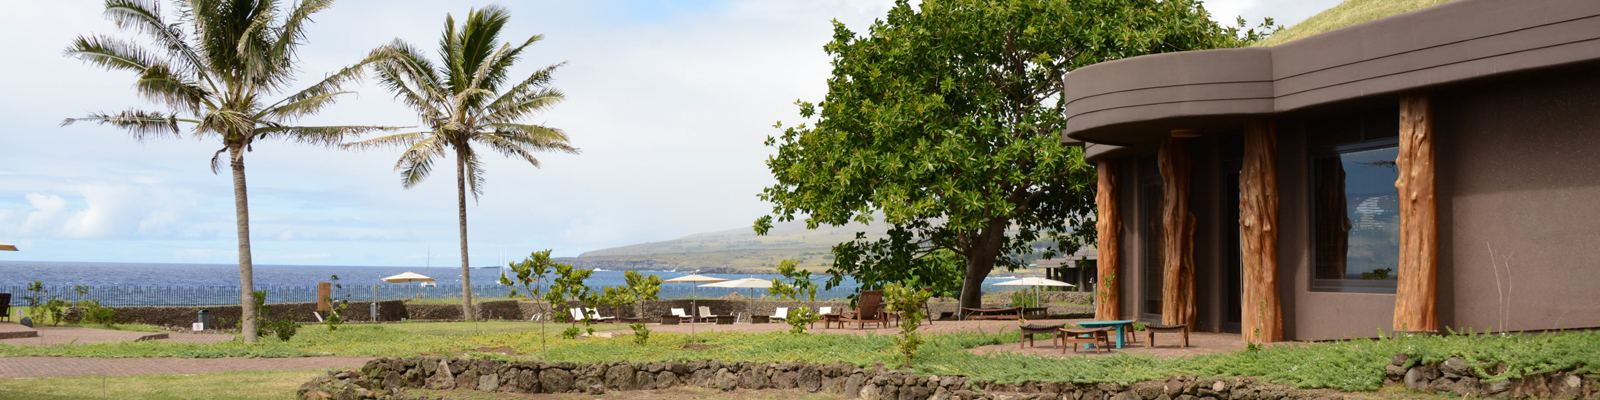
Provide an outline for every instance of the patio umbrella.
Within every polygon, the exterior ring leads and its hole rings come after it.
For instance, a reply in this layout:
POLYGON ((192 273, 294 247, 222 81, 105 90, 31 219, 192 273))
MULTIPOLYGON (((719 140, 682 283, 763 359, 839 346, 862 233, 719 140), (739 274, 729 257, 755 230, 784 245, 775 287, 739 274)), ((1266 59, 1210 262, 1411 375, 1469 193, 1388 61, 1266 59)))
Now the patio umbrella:
MULTIPOLYGON (((388 277, 382 278, 383 281, 391 283, 429 282, 435 282, 434 278, 429 277, 408 271, 404 273, 388 277)), ((406 285, 408 291, 407 298, 410 298, 410 285, 406 285)))
POLYGON ((0 251, 19 251, 14 245, 4 242, 0 242, 0 251))
MULTIPOLYGON (((698 275, 689 275, 675 278, 662 281, 665 283, 710 283, 727 281, 727 279, 698 275)), ((697 310, 695 301, 697 296, 697 290, 692 287, 691 308, 690 314, 693 315, 697 310)), ((691 341, 695 330, 693 319, 690 323, 691 329, 691 341)))
POLYGON ((994 286, 1033 286, 1037 290, 1035 291, 1036 305, 1038 302, 1037 286, 1049 286, 1072 287, 1076 285, 1060 281, 1050 279, 1035 277, 1028 277, 1010 281, 995 283, 994 286))

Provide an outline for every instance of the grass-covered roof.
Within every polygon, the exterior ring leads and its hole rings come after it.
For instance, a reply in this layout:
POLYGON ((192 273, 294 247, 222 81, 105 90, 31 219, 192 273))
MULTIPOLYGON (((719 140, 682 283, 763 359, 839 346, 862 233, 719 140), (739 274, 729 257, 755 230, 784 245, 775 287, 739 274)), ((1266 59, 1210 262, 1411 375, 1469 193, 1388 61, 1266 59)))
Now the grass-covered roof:
POLYGON ((1456 0, 1347 0, 1340 4, 1321 12, 1297 24, 1279 31, 1273 35, 1254 44, 1256 46, 1270 46, 1361 23, 1388 16, 1416 10, 1456 0))

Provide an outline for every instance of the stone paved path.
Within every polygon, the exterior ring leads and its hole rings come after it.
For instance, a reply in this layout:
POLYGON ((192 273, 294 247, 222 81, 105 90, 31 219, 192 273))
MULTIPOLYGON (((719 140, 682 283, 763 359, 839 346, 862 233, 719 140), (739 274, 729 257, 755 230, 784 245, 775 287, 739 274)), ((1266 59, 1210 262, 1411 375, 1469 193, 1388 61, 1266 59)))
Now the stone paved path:
POLYGON ((84 376, 119 376, 161 374, 196 374, 237 371, 306 370, 359 367, 372 358, 360 357, 245 358, 222 358, 200 359, 178 358, 86 358, 64 357, 16 357, 12 358, 0 358, 0 379, 84 376))

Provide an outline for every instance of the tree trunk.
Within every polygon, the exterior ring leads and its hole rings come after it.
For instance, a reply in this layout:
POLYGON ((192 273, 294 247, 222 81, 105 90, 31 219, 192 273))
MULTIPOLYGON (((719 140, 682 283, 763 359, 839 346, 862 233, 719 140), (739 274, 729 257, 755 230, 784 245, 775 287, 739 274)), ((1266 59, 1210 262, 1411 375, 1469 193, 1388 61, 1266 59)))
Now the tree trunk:
POLYGON ((1009 220, 995 219, 990 222, 990 226, 977 234, 974 238, 966 256, 967 267, 961 291, 959 307, 977 308, 982 307, 983 281, 993 269, 1001 246, 1005 238, 1005 228, 1009 226, 1009 220))
POLYGON ((1429 96, 1422 94, 1401 96, 1399 143, 1396 163, 1400 175, 1395 185, 1398 190, 1400 213, 1398 277, 1393 329, 1397 331, 1438 331, 1436 304, 1438 245, 1437 207, 1434 180, 1435 175, 1432 116, 1429 96))
POLYGON ((1118 274, 1120 266, 1120 234, 1121 228, 1116 175, 1116 170, 1111 162, 1102 160, 1097 163, 1098 177, 1098 185, 1096 195, 1096 204, 1098 209, 1097 232, 1097 253, 1098 277, 1096 287, 1097 298, 1095 313, 1097 320, 1121 320, 1120 282, 1118 282, 1118 274))
POLYGON ((475 315, 472 304, 473 297, 470 281, 470 267, 468 253, 467 218, 466 200, 465 155, 463 151, 457 150, 458 212, 461 262, 462 294, 462 306, 464 321, 475 321, 475 315))
POLYGON ((243 156, 243 146, 228 146, 233 177, 236 212, 241 299, 241 334, 244 342, 253 343, 257 341, 257 328, 258 324, 253 291, 253 267, 250 243, 246 178, 243 156))
POLYGON ((1241 297, 1243 335, 1246 342, 1254 343, 1275 342, 1283 340, 1277 256, 1277 229, 1279 196, 1276 175, 1276 124, 1274 120, 1252 120, 1246 125, 1243 162, 1240 181, 1239 215, 1243 289, 1241 297))
POLYGON ((1162 323, 1168 325, 1185 324, 1190 331, 1196 328, 1197 314, 1194 276, 1193 241, 1196 221, 1189 209, 1189 201, 1192 163, 1189 156, 1185 139, 1167 138, 1161 146, 1158 157, 1159 169, 1163 179, 1162 230, 1163 260, 1162 323))

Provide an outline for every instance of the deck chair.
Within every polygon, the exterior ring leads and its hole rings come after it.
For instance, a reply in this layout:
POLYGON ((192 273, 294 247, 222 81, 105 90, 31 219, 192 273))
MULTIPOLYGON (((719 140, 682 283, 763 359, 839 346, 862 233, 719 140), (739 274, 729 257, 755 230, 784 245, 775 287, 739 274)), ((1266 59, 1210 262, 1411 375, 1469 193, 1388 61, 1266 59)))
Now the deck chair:
POLYGON ((858 323, 858 329, 864 329, 865 325, 869 323, 877 323, 880 328, 887 326, 887 315, 884 311, 883 306, 883 295, 881 290, 874 290, 870 291, 863 291, 858 298, 856 310, 844 314, 841 318, 841 323, 850 322, 858 323))
POLYGON ((719 315, 712 314, 708 306, 699 306, 698 309, 699 313, 699 317, 702 322, 714 322, 719 315))
POLYGON ((588 318, 583 312, 580 308, 574 307, 568 309, 574 321, 581 322, 588 318))
POLYGON ((682 308, 670 308, 670 315, 678 318, 680 323, 693 322, 693 317, 686 314, 685 310, 682 308))
POLYGON ((10 307, 11 293, 0 293, 0 318, 3 318, 9 322, 11 317, 9 307, 10 307))
POLYGON ((780 307, 775 310, 774 314, 770 318, 770 320, 777 321, 784 321, 787 319, 788 313, 789 308, 784 307, 780 307))
POLYGON ((596 322, 611 322, 617 319, 616 317, 602 317, 599 313, 597 309, 593 308, 588 308, 587 310, 589 314, 591 319, 596 322))

